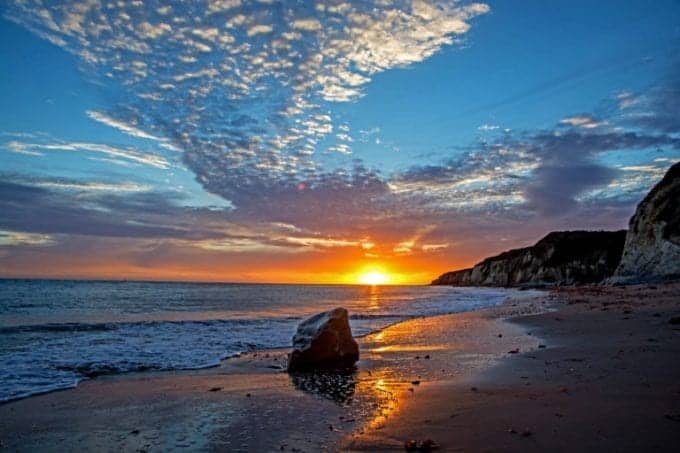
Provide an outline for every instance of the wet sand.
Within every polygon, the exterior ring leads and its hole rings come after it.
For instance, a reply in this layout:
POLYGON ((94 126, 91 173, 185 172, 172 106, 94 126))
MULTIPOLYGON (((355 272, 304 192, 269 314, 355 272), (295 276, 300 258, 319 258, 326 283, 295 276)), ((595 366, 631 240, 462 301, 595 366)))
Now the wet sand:
POLYGON ((360 340, 362 358, 356 372, 345 376, 300 374, 291 376, 282 370, 286 351, 278 350, 247 354, 208 370, 167 373, 148 373, 100 378, 82 383, 78 388, 24 399, 0 406, 0 447, 9 451, 55 451, 78 450, 117 451, 337 451, 404 451, 404 440, 432 438, 440 445, 440 451, 623 451, 644 450, 677 451, 680 433, 680 326, 669 324, 669 318, 680 315, 680 284, 654 287, 600 288, 553 291, 509 301, 502 307, 470 313, 417 319, 399 324, 360 340))
POLYGON ((403 450, 404 440, 433 438, 444 451, 565 451, 678 451, 680 443, 680 326, 669 323, 671 318, 680 316, 680 285, 616 288, 581 288, 552 292, 557 311, 510 318, 510 322, 524 330, 526 335, 539 341, 528 349, 512 342, 510 351, 519 350, 483 372, 461 380, 438 380, 420 387, 415 399, 405 400, 400 409, 380 430, 369 430, 363 435, 346 440, 343 449, 356 451, 403 450))

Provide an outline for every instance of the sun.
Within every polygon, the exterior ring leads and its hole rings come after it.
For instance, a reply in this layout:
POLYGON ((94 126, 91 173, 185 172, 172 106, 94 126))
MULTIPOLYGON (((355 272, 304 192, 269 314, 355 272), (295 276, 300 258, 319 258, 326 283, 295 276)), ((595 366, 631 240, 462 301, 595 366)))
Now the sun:
POLYGON ((390 277, 386 274, 379 271, 370 271, 359 275, 358 280, 360 284, 373 286, 378 285, 382 285, 386 284, 390 281, 390 277))

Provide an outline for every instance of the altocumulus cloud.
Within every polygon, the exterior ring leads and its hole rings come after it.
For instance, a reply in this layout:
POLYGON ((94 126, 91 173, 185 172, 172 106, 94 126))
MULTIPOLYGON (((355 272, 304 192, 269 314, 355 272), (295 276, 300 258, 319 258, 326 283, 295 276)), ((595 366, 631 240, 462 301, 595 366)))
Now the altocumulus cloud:
MULTIPOLYGON (((330 112, 333 103, 354 101, 362 96, 362 89, 376 73, 424 61, 445 46, 458 43, 469 29, 472 18, 490 11, 484 3, 425 0, 381 0, 361 2, 248 2, 219 0, 188 2, 133 1, 129 2, 55 2, 24 0, 9 3, 5 16, 81 58, 91 76, 116 81, 123 89, 114 105, 106 112, 88 111, 91 118, 139 138, 155 140, 184 151, 184 161, 205 188, 228 199, 240 212, 266 218, 282 211, 281 204, 319 206, 331 199, 350 208, 356 199, 372 199, 389 191, 374 173, 357 166, 352 170, 326 168, 320 155, 331 152, 351 160, 350 136, 335 124, 330 112), (341 142, 320 149, 323 139, 335 140, 334 131, 342 131, 341 142)), ((15 147, 18 152, 39 152, 43 147, 27 144, 15 147)))

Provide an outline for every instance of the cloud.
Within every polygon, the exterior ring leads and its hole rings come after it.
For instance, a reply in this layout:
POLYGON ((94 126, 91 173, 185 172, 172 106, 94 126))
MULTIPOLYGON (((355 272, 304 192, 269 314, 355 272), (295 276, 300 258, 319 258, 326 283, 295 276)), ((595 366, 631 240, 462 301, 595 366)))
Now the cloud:
POLYGON ((638 127, 667 134, 675 134, 680 133, 680 115, 678 115, 678 105, 680 105, 680 58, 676 57, 671 69, 661 82, 648 92, 643 94, 624 93, 623 98, 619 98, 620 105, 625 105, 625 114, 624 119, 628 124, 632 124, 638 127))
POLYGON ((101 112, 89 110, 86 112, 87 116, 96 121, 119 130, 131 136, 139 138, 155 140, 159 140, 158 138, 139 129, 134 126, 115 119, 101 112))
POLYGON ((526 188, 524 192, 530 207, 537 209, 544 215, 564 215, 573 211, 577 204, 575 197, 591 189, 605 185, 611 182, 616 177, 616 171, 606 166, 588 162, 575 163, 547 164, 542 165, 534 171, 532 180, 526 188))
POLYGON ((154 193, 130 192, 124 196, 106 191, 99 194, 93 192, 86 203, 79 196, 80 190, 68 190, 43 183, 42 186, 28 183, 11 181, 6 179, 0 181, 0 211, 4 212, 0 219, 0 229, 38 234, 56 235, 61 234, 118 237, 163 237, 186 238, 211 236, 209 228, 190 229, 182 225, 180 217, 173 221, 172 215, 181 210, 173 205, 171 197, 154 193))
POLYGON ((126 192, 145 192, 150 191, 151 186, 131 182, 117 183, 91 182, 65 181, 56 181, 45 181, 35 182, 33 186, 44 188, 50 188, 68 190, 81 191, 126 192))
POLYGON ((591 116, 587 115, 578 115, 565 118, 560 120, 560 124, 565 125, 587 129, 592 129, 600 127, 609 123, 597 121, 597 120, 591 116))
MULTIPOLYGON (((458 43, 469 30, 472 19, 489 11, 485 4, 419 0, 401 5, 380 1, 294 5, 283 2, 200 1, 192 6, 175 1, 160 7, 144 7, 144 3, 99 1, 54 3, 37 0, 10 1, 5 16, 80 57, 88 77, 120 88, 110 109, 86 112, 91 118, 137 138, 157 140, 161 146, 182 150, 184 161, 200 183, 210 191, 228 199, 245 212, 252 210, 250 203, 260 203, 270 189, 292 204, 299 201, 291 195, 300 182, 314 189, 304 192, 304 199, 333 193, 344 201, 357 194, 352 182, 336 184, 338 178, 352 179, 324 166, 321 151, 330 150, 350 168, 350 135, 333 136, 337 122, 329 113, 331 103, 357 100, 375 74, 421 62, 447 47, 458 43)), ((38 152, 61 149, 107 153, 110 158, 130 160, 162 167, 168 166, 162 157, 141 156, 129 150, 93 144, 63 144, 53 147, 26 143, 14 148, 15 152, 38 152)), ((327 201, 315 199, 314 206, 327 201)))
POLYGON ((500 126, 491 124, 484 124, 480 126, 479 125, 478 130, 483 131, 490 131, 497 130, 501 127, 500 126))
POLYGON ((139 164, 165 169, 170 168, 170 163, 163 157, 155 154, 143 153, 130 148, 123 148, 102 144, 95 143, 67 142, 32 143, 17 141, 11 141, 4 144, 5 148, 12 152, 37 156, 43 156, 45 152, 61 151, 76 152, 87 152, 103 154, 112 158, 119 158, 139 164))
POLYGON ((0 247, 5 246, 18 246, 22 245, 35 246, 45 246, 54 244, 54 241, 52 237, 48 235, 27 233, 23 232, 0 230, 0 247))
POLYGON ((254 36, 260 34, 267 34, 272 32, 274 28, 270 25, 262 24, 257 24, 250 27, 247 31, 247 35, 250 36, 254 36))
MULTIPOLYGON (((671 135, 612 129, 604 131, 600 128, 582 126, 591 122, 593 116, 579 115, 570 118, 574 128, 563 130, 563 120, 551 130, 527 132, 519 134, 506 134, 490 142, 482 141, 461 156, 441 163, 413 167, 397 175, 388 183, 392 193, 415 200, 422 206, 429 206, 433 209, 460 211, 473 211, 486 214, 506 215, 508 208, 514 209, 516 215, 528 218, 537 215, 541 218, 571 216, 590 205, 625 202, 632 204, 649 188, 645 183, 651 180, 640 175, 640 167, 636 168, 637 184, 623 184, 621 179, 626 177, 621 172, 631 171, 631 167, 616 168, 601 160, 606 153, 630 153, 634 150, 651 150, 655 149, 680 150, 680 138, 671 135), (611 193, 617 189, 624 199, 611 197, 611 193)), ((656 164, 656 171, 663 171, 656 164)))
MULTIPOLYGON (((494 139, 475 143, 443 161, 415 166, 387 175, 354 159, 350 142, 358 153, 363 143, 380 143, 379 128, 350 133, 349 124, 334 117, 334 103, 357 101, 378 73, 414 65, 462 42, 477 16, 490 12, 485 4, 448 1, 295 3, 222 1, 176 2, 158 7, 139 2, 47 2, 23 0, 10 2, 5 9, 8 18, 79 57, 88 76, 111 90, 111 108, 87 112, 90 118, 136 138, 156 141, 159 147, 181 151, 183 161, 206 190, 229 201, 233 209, 213 211, 185 208, 175 194, 160 194, 141 185, 86 181, 4 181, 0 193, 0 229, 60 238, 64 236, 132 238, 166 243, 150 247, 141 264, 159 259, 171 248, 197 248, 204 252, 307 251, 357 249, 375 256, 447 253, 484 253, 512 243, 532 241, 553 227, 620 227, 655 172, 635 165, 614 165, 602 157, 609 153, 628 153, 635 150, 678 150, 677 75, 645 93, 619 92, 615 115, 576 112, 548 129, 480 135, 494 139), (418 236, 424 224, 435 227, 418 236)), ((4 145, 8 151, 39 156, 54 151, 77 151, 121 164, 169 169, 172 163, 162 155, 97 143, 56 141, 48 138, 13 137, 4 145)), ((479 131, 499 130, 495 124, 483 124, 479 131)))
POLYGON ((322 28, 321 24, 317 19, 311 18, 305 19, 297 19, 292 22, 292 28, 299 30, 306 31, 317 31, 322 28))

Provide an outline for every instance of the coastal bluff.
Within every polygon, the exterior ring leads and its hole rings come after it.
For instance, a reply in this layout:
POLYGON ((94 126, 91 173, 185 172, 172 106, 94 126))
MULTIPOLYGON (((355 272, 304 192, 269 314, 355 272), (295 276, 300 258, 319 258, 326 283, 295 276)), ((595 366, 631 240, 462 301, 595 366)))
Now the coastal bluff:
POLYGON ((660 182, 656 184, 640 204, 630 221, 621 261, 609 283, 633 283, 645 281, 660 281, 680 278, 680 162, 671 167, 660 182))
POLYGON ((551 232, 532 246, 507 251, 482 261, 471 268, 444 273, 431 283, 434 285, 473 286, 515 286, 572 285, 598 283, 616 284, 674 280, 680 278, 680 162, 674 164, 639 204, 629 223, 629 229, 617 231, 573 231, 551 232))
POLYGON ((475 286, 506 286, 595 283, 613 274, 619 262, 624 246, 626 231, 573 231, 551 232, 532 246, 508 251, 486 259, 471 268, 445 273, 431 283, 434 285, 475 286))

